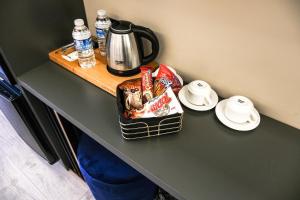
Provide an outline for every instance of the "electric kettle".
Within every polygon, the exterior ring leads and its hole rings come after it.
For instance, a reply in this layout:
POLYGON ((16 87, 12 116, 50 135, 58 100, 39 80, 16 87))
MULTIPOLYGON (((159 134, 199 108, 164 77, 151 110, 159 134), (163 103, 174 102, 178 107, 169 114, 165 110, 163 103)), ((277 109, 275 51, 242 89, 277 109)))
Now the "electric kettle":
POLYGON ((107 68, 110 73, 121 76, 129 76, 137 73, 140 71, 139 67, 148 63, 154 60, 158 54, 159 50, 159 43, 157 38, 153 32, 149 29, 144 27, 135 25, 130 22, 126 21, 114 21, 109 29, 107 37, 106 46, 106 50, 107 68), (142 41, 142 37, 143 38, 150 41, 152 50, 149 55, 145 55, 142 41))

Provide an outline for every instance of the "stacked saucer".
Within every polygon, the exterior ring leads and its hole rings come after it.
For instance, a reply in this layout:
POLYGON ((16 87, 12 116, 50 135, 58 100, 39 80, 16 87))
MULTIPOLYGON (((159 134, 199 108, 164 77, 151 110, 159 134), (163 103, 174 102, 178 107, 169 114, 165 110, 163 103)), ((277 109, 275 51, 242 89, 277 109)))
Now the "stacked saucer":
POLYGON ((189 84, 184 86, 179 92, 178 97, 182 104, 191 109, 198 111, 205 111, 210 110, 215 107, 218 102, 218 96, 216 92, 211 88, 209 84, 204 81, 199 80, 195 80, 190 83, 189 84))
POLYGON ((235 130, 243 131, 247 131, 255 129, 259 124, 260 122, 260 116, 258 112, 255 108, 251 100, 246 97, 242 96, 233 96, 231 97, 223 100, 218 103, 215 110, 217 116, 220 121, 226 126, 235 130))

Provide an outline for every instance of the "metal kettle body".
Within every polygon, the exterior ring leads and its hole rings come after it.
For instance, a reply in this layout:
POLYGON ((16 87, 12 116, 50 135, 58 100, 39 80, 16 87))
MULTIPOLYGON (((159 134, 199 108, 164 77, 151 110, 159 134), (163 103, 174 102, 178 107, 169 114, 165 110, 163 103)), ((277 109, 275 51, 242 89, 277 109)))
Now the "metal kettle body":
POLYGON ((159 50, 159 46, 158 39, 150 29, 140 26, 136 26, 129 22, 125 21, 118 21, 113 23, 109 30, 106 43, 106 48, 107 68, 109 72, 116 75, 123 76, 127 76, 135 74, 139 72, 139 67, 148 63, 154 60, 158 54, 159 50), (142 42, 142 38, 149 40, 151 44, 152 51, 150 55, 144 55, 143 45, 142 42))

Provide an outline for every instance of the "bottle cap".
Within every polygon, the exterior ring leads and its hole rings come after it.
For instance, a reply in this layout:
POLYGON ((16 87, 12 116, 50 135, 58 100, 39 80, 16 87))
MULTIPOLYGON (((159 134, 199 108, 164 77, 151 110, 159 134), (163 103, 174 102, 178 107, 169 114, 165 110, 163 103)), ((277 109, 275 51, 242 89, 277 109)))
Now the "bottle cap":
POLYGON ((101 9, 97 11, 97 15, 101 17, 105 17, 106 15, 106 10, 101 9))
POLYGON ((83 19, 75 19, 74 22, 75 26, 83 26, 84 24, 84 23, 83 19))

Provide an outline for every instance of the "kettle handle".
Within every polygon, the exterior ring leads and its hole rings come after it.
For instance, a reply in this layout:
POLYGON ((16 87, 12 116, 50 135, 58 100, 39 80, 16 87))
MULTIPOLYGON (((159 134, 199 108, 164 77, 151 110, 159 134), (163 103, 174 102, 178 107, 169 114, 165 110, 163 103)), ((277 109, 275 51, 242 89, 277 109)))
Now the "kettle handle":
POLYGON ((140 42, 140 47, 141 49, 139 50, 142 56, 142 65, 147 64, 154 60, 157 56, 159 52, 159 43, 157 38, 153 32, 148 28, 143 27, 134 25, 132 28, 133 32, 136 33, 139 44, 140 42), (151 43, 152 51, 150 55, 145 56, 144 54, 143 47, 142 43, 141 38, 144 38, 150 41, 151 43))

